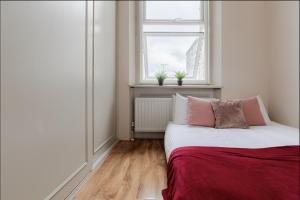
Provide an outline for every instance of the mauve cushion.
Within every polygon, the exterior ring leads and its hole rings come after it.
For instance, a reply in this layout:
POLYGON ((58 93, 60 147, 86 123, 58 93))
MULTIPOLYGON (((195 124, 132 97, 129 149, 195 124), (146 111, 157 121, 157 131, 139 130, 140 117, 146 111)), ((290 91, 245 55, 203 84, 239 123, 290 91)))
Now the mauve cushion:
POLYGON ((249 126, 259 126, 266 125, 266 124, 259 106, 259 103, 256 97, 252 97, 254 98, 250 98, 241 100, 243 110, 246 121, 249 126))
POLYGON ((242 105, 241 101, 227 101, 223 102, 219 101, 217 102, 211 102, 215 117, 215 128, 248 128, 248 126, 243 112, 242 105))
POLYGON ((205 99, 196 98, 188 96, 187 103, 187 123, 190 125, 194 125, 210 127, 214 127, 215 125, 215 119, 211 103, 210 104, 211 100, 205 99))

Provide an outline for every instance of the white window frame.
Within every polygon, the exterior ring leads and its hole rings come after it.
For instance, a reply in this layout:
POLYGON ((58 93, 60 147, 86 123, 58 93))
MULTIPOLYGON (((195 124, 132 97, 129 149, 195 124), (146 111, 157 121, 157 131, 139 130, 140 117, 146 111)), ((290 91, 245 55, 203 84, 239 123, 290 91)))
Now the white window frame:
MULTIPOLYGON (((206 80, 184 79, 184 84, 210 84, 210 67, 209 63, 210 59, 209 50, 209 17, 209 1, 201 1, 204 9, 203 17, 202 15, 203 20, 145 20, 146 15, 144 14, 145 5, 144 1, 138 1, 137 4, 137 30, 136 28, 137 33, 137 37, 136 46, 137 53, 136 66, 137 64, 136 76, 137 84, 156 84, 158 80, 154 79, 143 79, 144 74, 143 70, 148 70, 147 69, 147 63, 144 69, 143 62, 144 53, 146 53, 144 45, 146 45, 146 35, 153 35, 164 36, 162 35, 179 36, 190 35, 195 36, 195 35, 199 36, 198 33, 192 32, 175 32, 177 33, 172 32, 168 33, 167 32, 161 33, 153 32, 143 33, 143 24, 164 24, 168 25, 173 24, 195 24, 204 23, 204 28, 205 30, 203 35, 200 35, 200 37, 204 37, 204 44, 205 48, 204 53, 204 63, 206 70, 206 80)), ((167 79, 163 84, 170 85, 177 83, 176 79, 167 79)), ((198 68, 196 68, 194 75, 195 76, 199 73, 198 68)), ((147 58, 147 56, 144 57, 147 58)))

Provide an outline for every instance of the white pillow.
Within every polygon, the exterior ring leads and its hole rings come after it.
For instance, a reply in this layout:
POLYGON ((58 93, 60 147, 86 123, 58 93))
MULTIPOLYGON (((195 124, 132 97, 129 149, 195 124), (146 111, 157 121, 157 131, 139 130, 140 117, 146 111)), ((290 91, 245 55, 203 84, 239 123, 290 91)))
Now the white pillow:
POLYGON ((175 115, 175 108, 176 96, 174 95, 172 95, 172 120, 174 123, 175 115))
POLYGON ((260 96, 255 97, 257 98, 259 105, 260 110, 264 119, 266 125, 270 125, 271 123, 271 121, 269 117, 266 109, 261 98, 260 97, 260 96))
POLYGON ((175 99, 173 103, 174 103, 173 114, 173 122, 176 124, 180 124, 184 125, 187 124, 187 98, 182 96, 177 93, 174 95, 175 99))

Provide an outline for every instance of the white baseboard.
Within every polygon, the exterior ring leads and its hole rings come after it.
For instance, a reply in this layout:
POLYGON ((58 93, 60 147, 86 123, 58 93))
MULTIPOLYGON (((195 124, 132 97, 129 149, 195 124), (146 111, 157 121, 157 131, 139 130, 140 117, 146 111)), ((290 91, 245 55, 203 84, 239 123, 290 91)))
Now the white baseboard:
POLYGON ((104 152, 103 153, 103 154, 99 156, 100 157, 96 160, 94 162, 92 165, 92 171, 101 166, 101 165, 105 159, 109 154, 112 150, 115 145, 117 144, 118 140, 117 140, 104 152))
POLYGON ((72 200, 81 188, 90 178, 102 164, 107 157, 111 152, 114 147, 118 142, 118 140, 116 140, 108 149, 103 152, 101 156, 96 160, 94 162, 92 165, 92 169, 91 170, 87 175, 77 186, 68 196, 65 200, 72 200))

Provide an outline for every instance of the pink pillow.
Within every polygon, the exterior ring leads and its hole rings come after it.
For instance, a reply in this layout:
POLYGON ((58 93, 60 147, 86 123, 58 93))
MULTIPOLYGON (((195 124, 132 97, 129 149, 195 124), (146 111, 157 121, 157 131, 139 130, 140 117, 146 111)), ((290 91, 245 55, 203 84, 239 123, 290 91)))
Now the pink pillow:
POLYGON ((201 99, 188 96, 187 103, 187 121, 189 125, 196 125, 210 127, 214 127, 215 123, 215 119, 212 107, 210 101, 208 100, 201 99))
POLYGON ((243 110, 246 121, 249 126, 257 126, 266 125, 262 114, 259 105, 259 103, 256 97, 252 97, 254 98, 245 99, 241 100, 243 110))

